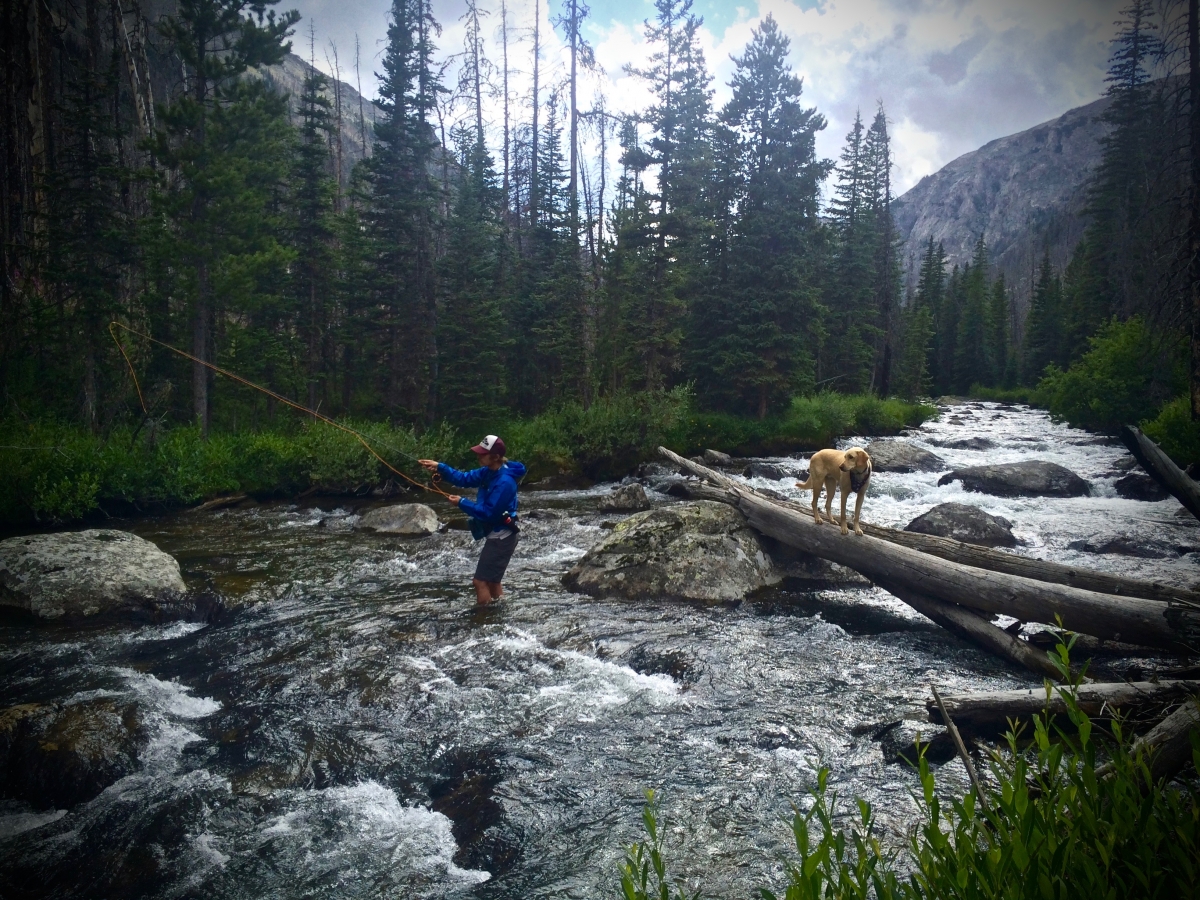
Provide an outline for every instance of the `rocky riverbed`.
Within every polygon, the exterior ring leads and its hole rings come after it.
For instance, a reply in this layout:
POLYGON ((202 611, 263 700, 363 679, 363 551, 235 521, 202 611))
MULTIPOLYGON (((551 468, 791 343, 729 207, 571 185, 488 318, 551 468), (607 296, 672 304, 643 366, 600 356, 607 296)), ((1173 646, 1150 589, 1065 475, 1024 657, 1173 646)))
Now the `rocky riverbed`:
MULTIPOLYGON (((623 847, 639 836, 643 790, 659 790, 677 869, 705 873, 709 895, 742 898, 781 878, 791 839, 784 822, 827 765, 838 793, 872 800, 889 835, 899 841, 912 811, 913 774, 894 760, 915 733, 931 680, 950 690, 1030 686, 1032 677, 959 642, 880 590, 785 560, 762 560, 729 522, 709 534, 763 586, 742 600, 680 601, 644 592, 633 598, 568 593, 562 577, 631 516, 680 518, 668 471, 651 470, 644 483, 647 513, 636 490, 605 504, 613 487, 525 494, 522 538, 501 605, 475 610, 467 586, 478 548, 455 526, 425 536, 361 528, 365 509, 340 501, 239 507, 117 523, 174 556, 191 595, 224 597, 224 611, 207 621, 42 622, 10 613, 0 626, 0 751, 9 760, 0 811, 0 897, 610 897, 623 847), (59 786, 44 773, 57 764, 66 775, 59 786)), ((863 519, 900 528, 942 503, 964 503, 992 517, 955 519, 1021 553, 1188 585, 1200 580, 1200 531, 1174 500, 1126 500, 1115 485, 1131 471, 1123 448, 1020 407, 975 403, 955 406, 903 440, 926 454, 892 453, 894 471, 876 472, 863 519), (1084 496, 1002 496, 974 491, 979 479, 943 479, 950 472, 1033 461, 1060 465, 1088 486, 1084 496)), ((803 472, 803 458, 737 461, 754 485, 798 497, 789 474, 803 472)), ((1099 661, 1107 671, 1152 673, 1162 660, 1142 658, 1099 661)), ((964 787, 960 764, 951 758, 938 774, 950 790, 964 787)), ((434 506, 443 524, 456 524, 450 509, 434 506)))

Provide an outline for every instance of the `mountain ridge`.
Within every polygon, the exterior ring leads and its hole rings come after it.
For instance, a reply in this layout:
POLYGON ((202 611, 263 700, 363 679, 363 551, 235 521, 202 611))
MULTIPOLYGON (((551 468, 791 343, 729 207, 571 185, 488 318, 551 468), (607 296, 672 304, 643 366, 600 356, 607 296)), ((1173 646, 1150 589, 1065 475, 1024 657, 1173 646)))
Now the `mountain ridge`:
POLYGON ((1101 118, 1111 101, 1106 96, 1028 129, 993 141, 959 157, 924 178, 894 202, 893 213, 903 249, 902 264, 906 287, 915 289, 922 255, 929 236, 944 246, 949 266, 969 262, 980 233, 988 246, 993 275, 1003 273, 1019 308, 1023 309, 1031 293, 1034 274, 1046 248, 1055 267, 1064 268, 1086 226, 1086 190, 1089 176, 1101 159, 1102 141, 1108 130, 1101 118))

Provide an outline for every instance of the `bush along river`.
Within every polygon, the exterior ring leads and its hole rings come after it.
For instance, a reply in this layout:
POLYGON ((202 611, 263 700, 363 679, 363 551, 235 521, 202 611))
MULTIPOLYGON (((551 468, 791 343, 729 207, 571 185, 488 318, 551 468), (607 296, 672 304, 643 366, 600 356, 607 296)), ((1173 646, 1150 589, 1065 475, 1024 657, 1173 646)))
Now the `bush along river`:
MULTIPOLYGON (((499 605, 476 609, 468 584, 478 550, 444 505, 433 506, 448 528, 421 538, 361 530, 363 509, 338 499, 241 507, 117 523, 176 557, 190 589, 223 597, 226 609, 210 621, 65 626, 8 617, 0 627, 0 751, 8 756, 0 818, 0 895, 7 897, 193 897, 600 898, 617 894, 617 867, 626 846, 640 837, 645 788, 659 791, 673 863, 679 871, 702 872, 716 897, 747 897, 783 882, 792 839, 787 821, 826 765, 837 794, 872 801, 889 840, 902 841, 914 810, 915 774, 896 760, 917 734, 937 735, 922 719, 931 681, 946 691, 1036 686, 1038 679, 959 641, 877 588, 832 567, 775 567, 789 576, 738 601, 709 602, 571 594, 562 577, 629 514, 602 511, 613 484, 581 491, 523 492, 523 535, 499 605)), ((864 521, 901 527, 943 503, 964 503, 995 517, 967 523, 1018 553, 1188 586, 1199 580, 1200 530, 1174 499, 1156 499, 1121 447, 1022 407, 964 402, 890 445, 875 444, 878 466, 864 506, 864 521), (1087 496, 1007 496, 968 491, 952 469, 1034 460, 1054 463, 1086 482, 1087 496)), ((749 481, 791 497, 805 458, 752 461, 749 481)), ((1172 659, 1122 656, 1096 659, 1096 675, 1151 675, 1172 659)), ((651 507, 682 509, 667 492, 677 474, 651 465, 643 478, 651 507)), ((958 759, 936 747, 942 785, 960 792, 967 781, 958 759)))

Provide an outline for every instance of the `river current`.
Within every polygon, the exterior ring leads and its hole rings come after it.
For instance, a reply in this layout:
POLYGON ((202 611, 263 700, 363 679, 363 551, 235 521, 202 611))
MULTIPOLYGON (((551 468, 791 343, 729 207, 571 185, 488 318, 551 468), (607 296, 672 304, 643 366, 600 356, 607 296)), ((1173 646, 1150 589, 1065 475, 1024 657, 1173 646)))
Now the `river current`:
MULTIPOLYGON (((605 601, 568 594, 560 576, 621 517, 594 511, 605 484, 586 491, 523 493, 524 530, 499 606, 476 610, 468 585, 478 550, 463 530, 409 540, 352 531, 351 506, 281 504, 142 519, 122 524, 178 557, 188 581, 248 602, 213 623, 74 630, 8 624, 0 627, 0 706, 84 695, 138 699, 149 737, 138 770, 72 810, 42 812, 0 800, 0 897, 421 898, 615 898, 623 848, 639 837, 645 789, 659 792, 673 870, 703 874, 706 896, 745 898, 781 884, 792 841, 788 821, 826 765, 839 796, 870 799, 889 838, 901 841, 914 811, 912 770, 884 762, 874 727, 922 710, 931 682, 948 691, 1032 686, 1036 679, 960 642, 875 587, 809 590, 788 583, 735 605, 605 601)), ((951 467, 1034 458, 1063 463, 1093 484, 1092 498, 1002 499, 937 485, 938 473, 876 474, 864 507, 864 521, 900 527, 939 502, 962 500, 1009 519, 1022 543, 1015 552, 1191 586, 1200 578, 1200 532, 1174 500, 1151 503, 1119 499, 1113 487, 1125 449, 1021 407, 976 403, 952 407, 905 438, 939 454, 951 467), (1071 543, 1131 533, 1165 550, 1158 560, 1072 550, 1071 543), (991 450, 952 449, 943 445, 968 437, 990 438, 991 450)), ((962 790, 966 776, 955 760, 937 774, 947 790, 962 790)), ((1151 671, 1164 660, 1140 659, 1109 663, 1151 671)), ((753 483, 797 496, 792 481, 753 483)), ((802 459, 776 459, 778 465, 801 471, 802 459)))

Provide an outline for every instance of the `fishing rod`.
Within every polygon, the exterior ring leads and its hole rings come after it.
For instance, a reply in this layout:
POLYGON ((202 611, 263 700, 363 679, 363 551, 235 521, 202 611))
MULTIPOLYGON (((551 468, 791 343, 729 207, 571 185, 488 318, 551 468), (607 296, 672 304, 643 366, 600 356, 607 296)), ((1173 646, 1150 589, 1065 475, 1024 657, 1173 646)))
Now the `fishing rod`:
MULTIPOLYGON (((436 474, 432 476, 433 484, 427 485, 414 479, 388 462, 360 432, 304 406, 232 372, 213 364, 117 321, 111 321, 108 327, 111 336, 125 361, 138 394, 140 404, 145 414, 149 414, 135 369, 116 332, 118 328, 161 347, 245 386, 258 391, 288 406, 352 436, 377 460, 390 471, 424 491, 438 494, 446 498, 452 496, 436 486, 441 477, 436 474)), ((397 448, 391 447, 393 451, 415 462, 421 462, 418 458, 397 448)))

